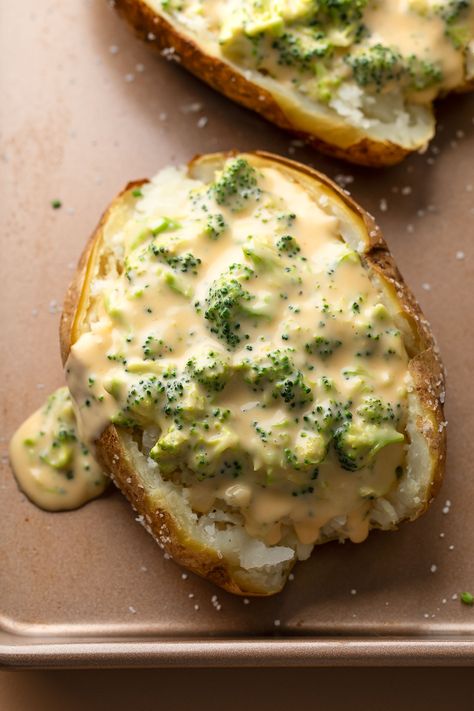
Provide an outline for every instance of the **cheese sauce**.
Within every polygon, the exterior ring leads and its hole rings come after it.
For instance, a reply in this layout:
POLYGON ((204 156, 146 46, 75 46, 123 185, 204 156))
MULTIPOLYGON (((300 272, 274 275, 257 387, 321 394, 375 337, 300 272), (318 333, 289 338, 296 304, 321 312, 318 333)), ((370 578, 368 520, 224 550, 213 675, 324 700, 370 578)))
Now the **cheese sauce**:
POLYGON ((73 508, 102 493, 106 480, 92 456, 94 441, 110 423, 133 430, 144 455, 157 462, 161 475, 182 487, 192 509, 199 514, 223 507, 240 518, 248 533, 272 546, 294 535, 303 544, 314 544, 334 524, 356 543, 363 540, 368 532, 372 505, 393 490, 404 469, 408 374, 404 342, 359 256, 340 236, 355 230, 325 189, 312 188, 311 193, 282 169, 251 164, 254 159, 243 156, 229 161, 210 183, 192 180, 176 169, 164 170, 149 184, 123 198, 126 206, 105 230, 88 287, 88 300, 78 317, 78 331, 66 365, 67 389, 61 389, 14 434, 10 454, 20 486, 34 502, 50 510, 73 508))
POLYGON ((73 406, 67 388, 60 388, 48 398, 47 403, 28 418, 15 433, 10 444, 10 456, 19 485, 28 497, 41 508, 52 511, 75 509, 103 493, 109 480, 102 472, 89 446, 79 440, 73 406))
POLYGON ((65 368, 78 425, 66 390, 61 390, 15 434, 10 450, 20 487, 38 504, 49 509, 71 508, 101 493, 106 481, 91 457, 92 443, 110 423, 132 429, 144 455, 157 463, 161 476, 176 482, 197 514, 223 508, 239 517, 249 534, 273 545, 295 535, 302 544, 314 544, 333 525, 357 542, 366 538, 373 503, 393 490, 404 469, 408 374, 404 341, 358 255, 340 236, 354 230, 328 192, 314 187, 310 193, 282 169, 251 164, 254 159, 245 156, 230 160, 209 184, 187 178, 181 170, 167 169, 140 190, 128 194, 121 219, 110 220, 90 279, 88 300, 78 318, 78 332, 65 368))
POLYGON ((360 97, 353 91, 348 94, 344 87, 348 85, 361 87, 366 95, 386 93, 403 96, 407 102, 427 103, 439 95, 465 83, 467 57, 472 54, 472 41, 474 34, 474 8, 471 2, 455 4, 450 0, 371 0, 349 4, 340 10, 335 3, 315 3, 308 0, 271 2, 247 0, 169 0, 165 3, 155 0, 146 0, 155 10, 170 14, 190 32, 196 34, 209 51, 247 70, 255 70, 303 94, 309 99, 328 105, 337 110, 339 105, 334 99, 343 98, 351 103, 353 111, 359 108, 372 117, 384 121, 384 111, 393 117, 393 111, 402 109, 404 105, 388 100, 377 116, 369 102, 360 106, 360 97), (371 53, 375 47, 375 60, 371 53))

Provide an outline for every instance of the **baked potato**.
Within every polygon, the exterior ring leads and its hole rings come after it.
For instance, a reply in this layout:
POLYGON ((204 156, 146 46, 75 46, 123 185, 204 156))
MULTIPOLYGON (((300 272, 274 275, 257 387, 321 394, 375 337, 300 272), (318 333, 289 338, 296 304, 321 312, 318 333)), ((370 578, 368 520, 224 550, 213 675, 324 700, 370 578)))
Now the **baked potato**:
POLYGON ((435 132, 433 101, 439 96, 472 88, 474 73, 474 8, 471 0, 333 0, 279 0, 275 2, 244 0, 115 0, 114 6, 142 38, 159 48, 167 58, 174 59, 218 91, 306 141, 323 152, 363 165, 382 166, 398 163, 409 153, 425 148, 435 132))
POLYGON ((95 441, 98 460, 138 513, 140 521, 173 560, 234 594, 271 595, 281 590, 295 561, 307 558, 315 545, 334 539, 362 542, 371 528, 392 529, 405 519, 415 520, 426 510, 441 482, 445 463, 444 374, 428 323, 403 280, 373 218, 325 176, 298 163, 262 152, 244 154, 222 153, 197 157, 186 168, 162 170, 153 180, 130 183, 108 208, 86 247, 65 300, 60 329, 61 348, 67 380, 85 441, 95 441))

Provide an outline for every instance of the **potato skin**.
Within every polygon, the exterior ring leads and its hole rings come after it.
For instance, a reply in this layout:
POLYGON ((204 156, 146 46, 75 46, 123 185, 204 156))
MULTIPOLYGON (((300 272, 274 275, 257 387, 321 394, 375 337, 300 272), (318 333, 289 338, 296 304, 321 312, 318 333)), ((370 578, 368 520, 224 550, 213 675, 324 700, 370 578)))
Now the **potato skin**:
POLYGON ((185 36, 162 15, 156 13, 142 0, 115 0, 114 5, 120 14, 132 27, 139 37, 159 50, 173 48, 181 64, 197 77, 228 98, 260 114, 267 120, 288 131, 322 153, 361 165, 375 167, 391 166, 399 163, 412 151, 389 141, 376 141, 366 138, 344 148, 325 141, 315 135, 296 129, 269 92, 244 78, 242 74, 217 58, 205 54, 196 43, 185 36))
MULTIPOLYGON (((411 510, 409 519, 414 520, 424 513, 439 489, 444 473, 446 454, 446 433, 442 401, 444 397, 444 371, 431 330, 414 296, 405 283, 374 219, 337 185, 326 176, 297 162, 265 152, 256 151, 254 155, 277 166, 299 173, 326 186, 337 195, 366 226, 369 240, 361 257, 368 267, 388 284, 410 327, 414 343, 408 367, 424 412, 424 418, 420 421, 429 449, 431 464, 431 478, 425 500, 411 510)), ((137 512, 143 516, 143 524, 163 549, 179 564, 233 594, 252 596, 267 596, 280 592, 293 565, 288 565, 279 584, 267 590, 239 579, 238 569, 233 568, 212 550, 190 539, 180 527, 170 511, 153 503, 147 495, 121 441, 119 429, 110 424, 96 441, 97 456, 103 467, 137 512)), ((116 204, 120 202, 126 192, 147 182, 143 180, 130 183, 111 203, 88 242, 80 259, 76 273, 66 295, 60 325, 60 341, 62 360, 65 365, 71 346, 77 338, 76 323, 82 296, 87 289, 88 268, 92 261, 94 247, 100 242, 102 230, 116 204)), ((189 163, 189 170, 207 156, 198 156, 189 163)), ((234 151, 220 154, 223 160, 238 153, 234 151)))

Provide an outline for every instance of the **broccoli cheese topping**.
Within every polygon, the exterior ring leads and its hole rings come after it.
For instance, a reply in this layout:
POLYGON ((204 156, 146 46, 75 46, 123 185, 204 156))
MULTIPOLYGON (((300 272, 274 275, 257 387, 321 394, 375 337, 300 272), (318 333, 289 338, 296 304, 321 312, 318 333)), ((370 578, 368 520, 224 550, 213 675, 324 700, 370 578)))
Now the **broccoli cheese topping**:
POLYGON ((234 512, 250 534, 271 546, 295 536, 302 544, 314 544, 330 521, 340 520, 348 537, 357 542, 366 538, 373 503, 393 491, 405 467, 408 372, 403 337, 356 250, 366 230, 362 223, 354 229, 354 216, 332 192, 316 182, 309 191, 288 172, 244 155, 229 159, 208 181, 188 178, 183 171, 168 168, 147 184, 124 197, 120 215, 107 223, 88 290, 88 302, 81 304, 75 340, 65 370, 84 441, 93 442, 110 422, 130 430, 153 469, 178 486, 197 515, 222 507, 234 512))
POLYGON ((61 510, 75 508, 102 494, 109 480, 102 472, 94 457, 93 449, 82 441, 78 432, 72 401, 67 388, 63 387, 50 395, 45 405, 28 418, 16 432, 11 442, 10 451, 17 478, 21 487, 31 500, 43 508, 49 510, 61 510))
POLYGON ((471 74, 474 51, 474 8, 472 0, 296 0, 153 0, 146 0, 152 7, 171 16, 185 31, 196 36, 208 52, 239 68, 249 80, 255 80, 272 93, 283 109, 289 110, 288 92, 297 93, 303 112, 317 106, 325 117, 329 110, 336 113, 338 117, 364 129, 372 129, 395 120, 399 131, 413 123, 418 104, 427 105, 440 94, 461 86, 471 74))

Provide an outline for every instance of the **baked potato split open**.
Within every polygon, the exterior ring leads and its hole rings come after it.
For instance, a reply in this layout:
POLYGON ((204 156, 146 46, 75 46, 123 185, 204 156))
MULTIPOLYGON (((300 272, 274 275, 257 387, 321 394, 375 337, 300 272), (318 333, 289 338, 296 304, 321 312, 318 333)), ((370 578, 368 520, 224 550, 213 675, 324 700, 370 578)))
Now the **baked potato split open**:
POLYGON ((77 413, 95 443, 100 463, 137 512, 141 523, 176 562, 234 594, 271 595, 281 590, 295 561, 309 557, 313 546, 335 539, 363 540, 369 529, 394 529, 401 521, 415 519, 427 509, 441 482, 445 464, 444 373, 428 323, 401 276, 373 218, 325 176, 305 166, 264 152, 242 154, 222 153, 194 158, 180 175, 187 182, 180 213, 172 211, 173 199, 180 200, 176 173, 162 173, 162 178, 131 183, 111 204, 88 243, 66 297, 60 328, 61 352, 77 413), (167 389, 166 414, 150 415, 128 397, 151 371, 160 388, 181 387, 180 410, 167 389), (215 276, 238 251, 238 268, 224 273, 225 315, 238 313, 239 324, 223 322, 212 301, 217 291, 215 276), (216 377, 216 365, 205 371, 195 366, 206 339, 231 368, 223 385, 216 377), (151 323, 167 335, 159 345, 130 326, 129 315, 144 323, 149 302, 151 323), (142 295, 143 275, 148 269, 150 249, 157 294, 155 302, 142 295), (140 342, 129 357, 116 346, 119 331, 140 342), (100 394, 113 418, 101 419, 99 406, 83 405, 90 393, 100 394), (128 389, 106 369, 133 370, 133 384, 128 389), (110 296, 121 279, 126 287, 125 313, 110 296), (197 217, 187 231, 186 196, 192 195, 197 217), (181 341, 180 329, 189 317, 196 340, 181 341), (345 290, 353 277, 361 294, 360 307, 345 290), (93 370, 88 349, 110 359, 93 370), (379 414, 385 393, 397 393, 400 403, 393 402, 379 414), (224 227, 219 235, 212 211, 218 205, 224 227), (229 284, 238 289, 239 305, 229 302, 229 284), (324 300, 333 292, 340 294, 339 309, 324 300), (375 335, 376 320, 367 325, 362 312, 386 325, 375 335), (186 408, 197 408, 198 414, 190 425, 186 408), (321 506, 327 519, 311 524, 321 506), (183 372, 187 373, 184 388, 174 381, 183 372), (161 196, 159 220, 152 202, 161 196), (344 349, 352 337, 358 352, 344 349), (211 433, 195 435, 204 422, 211 433), (276 491, 278 502, 261 503, 276 491), (244 164, 250 167, 244 181, 239 171, 244 164), (91 379, 101 383, 102 390, 91 390, 91 379), (255 219, 261 220, 262 232, 256 235, 255 219), (324 315, 313 322, 311 308, 324 315), (237 182, 224 181, 230 170, 237 182), (323 333, 303 342, 311 331, 323 333), (274 375, 273 367, 282 368, 283 376, 274 375), (338 315, 348 303, 348 316, 338 315), (209 408, 218 413, 211 422, 209 408))

